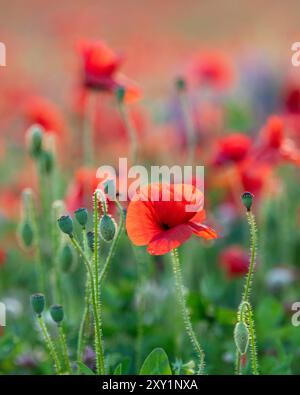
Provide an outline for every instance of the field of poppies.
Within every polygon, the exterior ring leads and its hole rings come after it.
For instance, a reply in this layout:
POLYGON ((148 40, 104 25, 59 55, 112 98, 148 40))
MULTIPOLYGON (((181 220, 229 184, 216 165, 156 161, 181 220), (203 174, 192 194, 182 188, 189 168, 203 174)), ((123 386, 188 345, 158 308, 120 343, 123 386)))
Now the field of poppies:
POLYGON ((300 197, 299 179, 300 159, 300 68, 291 64, 291 46, 300 36, 296 18, 300 5, 291 0, 289 5, 265 1, 266 9, 257 15, 261 2, 241 3, 234 7, 213 1, 174 0, 140 2, 136 0, 53 2, 30 1, 26 4, 13 0, 8 4, 0 0, 0 42, 6 65, 0 66, 0 374, 45 375, 164 374, 295 375, 300 373, 300 197), (201 179, 195 171, 201 166, 205 169, 201 179), (149 178, 154 167, 159 177, 149 178), (280 25, 275 34, 271 28, 280 25))

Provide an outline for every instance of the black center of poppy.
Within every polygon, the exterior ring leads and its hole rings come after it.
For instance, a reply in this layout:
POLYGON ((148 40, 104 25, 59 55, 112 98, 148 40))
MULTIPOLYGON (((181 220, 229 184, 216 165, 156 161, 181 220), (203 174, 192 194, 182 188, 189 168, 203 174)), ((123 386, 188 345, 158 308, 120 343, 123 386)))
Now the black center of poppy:
POLYGON ((164 230, 169 230, 170 229, 169 225, 168 225, 164 223, 162 223, 161 226, 164 230))

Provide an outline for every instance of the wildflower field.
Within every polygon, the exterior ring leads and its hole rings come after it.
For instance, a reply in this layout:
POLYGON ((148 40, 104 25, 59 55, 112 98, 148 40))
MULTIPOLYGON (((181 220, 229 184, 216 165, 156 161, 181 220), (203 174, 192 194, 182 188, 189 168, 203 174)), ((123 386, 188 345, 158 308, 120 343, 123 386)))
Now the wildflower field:
POLYGON ((300 58, 299 2, 291 0, 285 3, 275 1, 231 2, 180 0, 140 2, 136 0, 49 2, 0 1, 0 375, 298 375, 300 371, 300 58))

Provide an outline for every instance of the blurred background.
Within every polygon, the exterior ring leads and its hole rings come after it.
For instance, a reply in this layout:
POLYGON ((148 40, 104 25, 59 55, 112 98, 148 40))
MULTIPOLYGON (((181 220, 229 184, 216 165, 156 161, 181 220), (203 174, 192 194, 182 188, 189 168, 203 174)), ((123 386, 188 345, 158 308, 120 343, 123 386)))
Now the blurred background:
MULTIPOLYGON (((205 165, 205 195, 209 221, 219 231, 220 239, 211 246, 194 239, 180 249, 188 300, 194 325, 206 351, 208 373, 233 374, 235 351, 232 335, 247 265, 249 241, 247 225, 239 199, 241 191, 249 190, 255 194, 255 212, 258 222, 258 264, 253 293, 257 332, 258 352, 262 372, 268 374, 300 374, 300 329, 291 325, 291 304, 299 300, 300 238, 299 174, 300 156, 300 69, 291 65, 291 44, 300 40, 299 20, 300 4, 298 0, 232 1, 155 0, 149 1, 127 0, 6 1, 0 0, 0 42, 6 43, 7 67, 0 67, 0 300, 7 306, 7 325, 0 338, 0 374, 49 374, 51 366, 35 324, 29 304, 29 295, 37 290, 35 278, 36 262, 34 248, 24 248, 17 235, 22 215, 22 190, 31 187, 39 203, 42 196, 34 161, 28 152, 27 129, 32 124, 40 123, 56 148, 55 162, 59 175, 49 187, 55 199, 63 199, 69 213, 87 202, 94 187, 95 169, 102 164, 116 164, 120 155, 126 155, 129 141, 112 92, 96 95, 92 117, 85 112, 88 88, 82 81, 82 66, 85 59, 80 48, 80 42, 104 41, 122 59, 121 70, 139 91, 138 99, 127 105, 138 136, 140 161, 145 164, 185 164, 187 126, 175 82, 180 75, 187 84, 187 101, 196 138, 194 164, 205 165), (95 160, 87 166, 84 160, 82 133, 86 117, 91 124, 95 160)), ((110 372, 123 360, 125 374, 138 371, 141 362, 154 347, 162 346, 179 371, 185 373, 183 365, 193 358, 179 318, 174 321, 175 308, 172 278, 167 256, 152 258, 142 249, 135 251, 124 236, 103 292, 104 335, 110 372)), ((84 289, 84 271, 75 258, 71 269, 61 270, 62 280, 65 284, 66 325, 71 356, 74 360, 84 289)), ((51 272, 51 249, 47 244, 47 229, 43 229, 43 253, 51 272)), ((85 363, 94 368, 92 341, 88 341, 85 350, 85 363)), ((52 275, 49 274, 49 304, 55 302, 51 290, 52 275)), ((250 372, 249 361, 244 372, 250 372)), ((43 222, 41 208, 39 222, 43 222)), ((51 319, 47 317, 52 333, 51 319)))

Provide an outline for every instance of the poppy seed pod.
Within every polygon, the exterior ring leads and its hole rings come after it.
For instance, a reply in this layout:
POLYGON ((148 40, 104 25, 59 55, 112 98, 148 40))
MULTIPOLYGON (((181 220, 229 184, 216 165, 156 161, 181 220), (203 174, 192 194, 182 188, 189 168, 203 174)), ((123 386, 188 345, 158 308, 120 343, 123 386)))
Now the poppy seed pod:
POLYGON ((109 215, 105 214, 106 215, 103 215, 100 221, 100 234, 103 240, 107 242, 111 242, 113 239, 115 235, 116 229, 116 224, 113 218, 109 215))
POLYGON ((64 317, 64 311, 62 306, 60 305, 52 305, 50 308, 50 313, 52 320, 58 324, 62 322, 64 317))
POLYGON ((65 243, 60 249, 59 252, 59 256, 58 256, 61 267, 63 272, 68 272, 70 269, 72 265, 73 261, 73 253, 71 248, 69 244, 65 243))
POLYGON ((186 89, 186 82, 184 78, 180 76, 180 77, 177 78, 175 82, 176 87, 179 92, 185 91, 186 89))
POLYGON ((88 212, 86 208, 79 208, 74 212, 75 216, 76 219, 79 224, 83 227, 85 227, 88 221, 88 212))
POLYGON ((87 236, 88 246, 93 253, 94 251, 94 232, 90 231, 88 233, 87 231, 87 236))
POLYGON ((53 167, 54 163, 54 158, 52 153, 48 151, 42 151, 40 157, 40 162, 42 170, 42 171, 48 174, 52 172, 53 167))
POLYGON ((250 212, 253 201, 253 199, 254 195, 252 193, 248 192, 244 192, 241 197, 243 204, 247 210, 248 212, 249 210, 250 212))
POLYGON ((29 152, 32 156, 33 157, 38 157, 42 151, 43 136, 43 132, 42 128, 38 125, 34 125, 29 128, 28 132, 29 152))
POLYGON ((123 103, 125 96, 125 92, 126 94, 125 88, 121 86, 117 87, 115 92, 118 103, 123 103))
POLYGON ((236 323, 236 325, 234 331, 234 340, 237 348, 240 354, 243 355, 247 352, 249 341, 249 331, 246 325, 243 321, 236 323))
POLYGON ((25 221, 20 226, 20 232, 19 230, 21 240, 25 247, 31 247, 33 242, 34 236, 33 230, 31 225, 29 222, 25 221))
POLYGON ((34 312, 39 316, 40 316, 44 309, 45 303, 45 297, 44 295, 40 293, 36 293, 36 294, 31 295, 31 305, 33 309, 34 312))
POLYGON ((63 233, 65 233, 71 236, 73 232, 73 222, 70 216, 68 215, 63 215, 65 216, 61 216, 58 220, 58 223, 59 227, 63 233))

